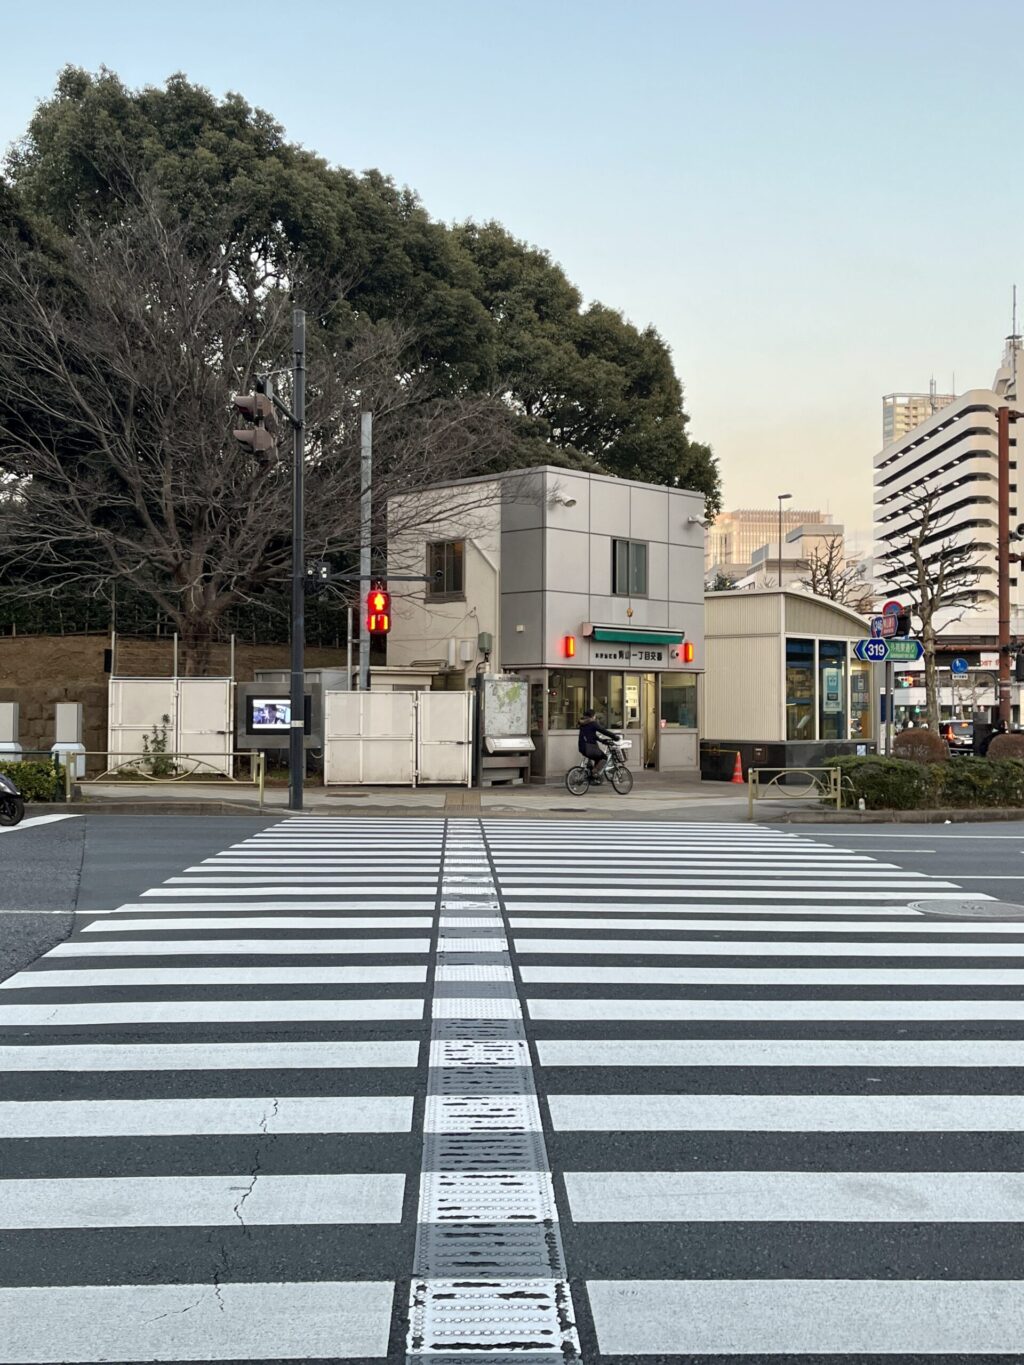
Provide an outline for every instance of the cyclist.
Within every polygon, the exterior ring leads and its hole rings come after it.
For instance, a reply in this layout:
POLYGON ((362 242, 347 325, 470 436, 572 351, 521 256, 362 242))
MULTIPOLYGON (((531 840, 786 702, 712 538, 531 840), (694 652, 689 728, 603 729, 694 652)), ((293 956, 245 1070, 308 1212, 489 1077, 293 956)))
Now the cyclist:
POLYGON ((598 742, 598 734, 616 742, 619 736, 599 724, 593 709, 585 709, 582 714, 579 729, 578 747, 580 754, 592 761, 593 767, 592 781, 599 782, 603 780, 601 775, 607 761, 607 753, 598 742))

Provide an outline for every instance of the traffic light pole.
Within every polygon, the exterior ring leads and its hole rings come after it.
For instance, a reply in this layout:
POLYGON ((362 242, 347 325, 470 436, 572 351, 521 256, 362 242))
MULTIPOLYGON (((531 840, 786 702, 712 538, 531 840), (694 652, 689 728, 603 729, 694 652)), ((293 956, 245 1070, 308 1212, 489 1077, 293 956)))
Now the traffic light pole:
MULTIPOLYGON (((361 414, 360 443, 360 480, 361 486, 360 509, 360 581, 369 584, 371 571, 372 501, 372 413, 364 410, 361 414)), ((370 635, 365 623, 361 625, 359 643, 359 689, 370 690, 370 635)))
POLYGON ((291 658, 290 679, 291 717, 289 737, 289 810, 302 811, 305 768, 305 708, 304 655, 305 633, 304 493, 305 341, 305 313, 300 307, 293 310, 293 411, 292 415, 293 449, 291 615, 291 658))

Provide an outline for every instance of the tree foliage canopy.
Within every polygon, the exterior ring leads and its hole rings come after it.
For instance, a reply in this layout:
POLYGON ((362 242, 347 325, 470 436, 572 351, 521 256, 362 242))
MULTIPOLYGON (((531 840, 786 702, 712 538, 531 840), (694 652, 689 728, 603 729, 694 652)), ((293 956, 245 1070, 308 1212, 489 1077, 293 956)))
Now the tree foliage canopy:
POLYGON ((689 438, 682 390, 667 347, 653 328, 639 329, 602 303, 588 304, 547 253, 522 243, 497 223, 446 226, 432 220, 415 194, 374 170, 358 176, 289 141, 272 117, 233 94, 220 101, 179 74, 160 87, 129 91, 114 74, 67 68, 7 160, 7 180, 17 205, 39 228, 75 235, 84 221, 96 227, 115 225, 144 185, 154 188, 182 221, 190 249, 202 258, 221 250, 240 288, 255 293, 286 284, 310 308, 333 344, 343 344, 366 321, 396 323, 406 341, 401 363, 410 374, 430 370, 433 386, 457 394, 500 394, 518 418, 519 443, 512 462, 547 460, 703 491, 711 515, 720 507, 718 471, 710 448, 689 438))

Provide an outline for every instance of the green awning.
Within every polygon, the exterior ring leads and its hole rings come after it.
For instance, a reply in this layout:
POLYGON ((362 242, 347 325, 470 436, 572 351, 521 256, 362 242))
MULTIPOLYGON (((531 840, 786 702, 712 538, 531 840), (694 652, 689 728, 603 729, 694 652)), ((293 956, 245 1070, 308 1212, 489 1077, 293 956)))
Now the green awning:
POLYGON ((684 639, 684 632, 653 628, 606 627, 594 626, 591 638, 600 642, 608 642, 662 645, 681 644, 684 639))

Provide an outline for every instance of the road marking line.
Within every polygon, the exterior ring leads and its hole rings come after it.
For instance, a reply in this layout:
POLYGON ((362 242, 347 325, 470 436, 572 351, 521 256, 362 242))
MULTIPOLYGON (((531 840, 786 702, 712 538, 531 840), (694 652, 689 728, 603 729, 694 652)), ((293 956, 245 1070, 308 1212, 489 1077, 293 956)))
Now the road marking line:
POLYGON ((679 1095, 654 1093, 594 1095, 548 1094, 552 1125, 558 1131, 606 1131, 639 1132, 674 1131, 791 1132, 1015 1132, 1024 1126, 1024 1097, 996 1095, 821 1095, 705 1094, 679 1095))
POLYGON ((195 1360, 384 1358, 387 1352, 395 1283, 368 1281, 351 1282, 273 1283, 236 1282, 65 1287, 50 1286, 0 1290, 0 1318, 5 1324, 0 1340, 0 1361, 5 1365, 54 1365, 71 1360, 86 1365, 110 1360, 185 1361, 195 1360))
POLYGON ((297 1133, 373 1133, 410 1131, 413 1100, 402 1096, 286 1097, 255 1096, 248 1098, 209 1098, 55 1101, 7 1101, 0 1103, 0 1136, 7 1138, 74 1138, 297 1133))
POLYGON ((405 1181, 404 1174, 344 1174, 254 1175, 241 1171, 236 1175, 5 1180, 0 1208, 0 1226, 6 1229, 242 1226, 295 1225, 395 1224, 401 1221, 405 1181))
POLYGON ((971 1361, 979 1353, 1018 1357, 1024 1334, 1024 1299, 1019 1281, 778 1279, 722 1280, 589 1280, 587 1289, 601 1352, 607 1355, 657 1355, 674 1356, 803 1354, 819 1360, 830 1355, 935 1355, 971 1361))
POLYGON ((54 1028, 87 1025, 122 1025, 157 1024, 171 1026, 186 1026, 202 1023, 324 1022, 329 1023, 375 1020, 419 1021, 423 1015, 423 998, 388 997, 355 999, 263 1000, 232 999, 221 1001, 171 1000, 152 1002, 104 1002, 92 1004, 53 1003, 24 1005, 3 1005, 0 1009, 0 1027, 45 1027, 54 1028))
POLYGON ((26 818, 17 825, 13 826, 0 826, 0 834, 10 834, 73 818, 79 818, 78 813, 68 812, 67 813, 51 814, 26 818))
POLYGON ((312 1069, 323 1071, 339 1068, 414 1068, 418 1065, 419 1045, 416 1041, 287 1042, 262 1041, 250 1043, 191 1044, 187 1043, 148 1044, 144 1043, 47 1045, 33 1044, 0 1047, 0 1071, 60 1071, 83 1072, 106 1071, 312 1069))

